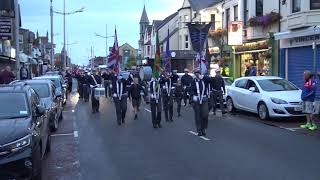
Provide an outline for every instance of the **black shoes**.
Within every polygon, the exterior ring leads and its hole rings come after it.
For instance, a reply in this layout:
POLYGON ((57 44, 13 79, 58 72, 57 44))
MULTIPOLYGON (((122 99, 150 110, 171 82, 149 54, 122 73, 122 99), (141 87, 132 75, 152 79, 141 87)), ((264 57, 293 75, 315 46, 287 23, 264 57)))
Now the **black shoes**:
POLYGON ((137 113, 134 118, 134 120, 138 120, 136 119, 138 118, 137 113))
POLYGON ((198 136, 203 136, 202 132, 198 132, 198 136))
POLYGON ((153 128, 156 129, 159 127, 155 124, 153 124, 153 128))
POLYGON ((162 128, 161 124, 158 124, 158 127, 161 128, 162 128))

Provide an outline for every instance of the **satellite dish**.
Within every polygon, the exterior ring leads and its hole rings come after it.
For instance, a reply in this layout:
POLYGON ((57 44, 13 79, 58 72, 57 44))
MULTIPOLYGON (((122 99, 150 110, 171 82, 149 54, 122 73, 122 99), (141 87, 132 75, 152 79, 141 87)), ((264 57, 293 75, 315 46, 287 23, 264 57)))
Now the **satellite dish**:
POLYGON ((175 58, 176 56, 176 52, 171 52, 171 57, 175 58))

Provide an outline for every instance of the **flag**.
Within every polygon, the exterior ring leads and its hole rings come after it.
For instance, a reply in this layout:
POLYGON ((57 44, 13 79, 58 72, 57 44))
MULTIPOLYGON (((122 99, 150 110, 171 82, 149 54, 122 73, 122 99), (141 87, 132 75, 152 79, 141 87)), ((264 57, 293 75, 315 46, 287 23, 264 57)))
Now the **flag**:
POLYGON ((165 69, 167 72, 171 72, 171 60, 170 45, 170 40, 169 27, 168 29, 168 33, 166 45, 166 49, 165 60, 165 69))
POLYGON ((160 68, 161 70, 160 63, 160 51, 159 38, 158 31, 156 34, 156 51, 155 58, 154 62, 153 75, 158 78, 160 74, 160 68))
POLYGON ((120 65, 119 50, 118 44, 117 33, 116 28, 115 30, 115 35, 114 44, 109 56, 108 57, 108 68, 114 69, 113 70, 117 73, 119 73, 120 69, 120 65))

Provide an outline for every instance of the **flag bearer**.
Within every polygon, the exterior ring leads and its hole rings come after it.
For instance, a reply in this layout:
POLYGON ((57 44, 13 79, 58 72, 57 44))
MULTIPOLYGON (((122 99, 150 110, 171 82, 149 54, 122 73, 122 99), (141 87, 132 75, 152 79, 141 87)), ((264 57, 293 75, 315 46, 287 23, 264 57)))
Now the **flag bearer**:
POLYGON ((153 127, 156 129, 157 128, 162 128, 161 123, 161 110, 162 112, 161 105, 161 89, 160 85, 159 78, 153 77, 153 78, 150 83, 150 97, 151 97, 150 101, 152 118, 153 127))
POLYGON ((117 122, 119 126, 125 123, 125 119, 127 108, 127 99, 128 95, 126 85, 127 87, 127 83, 126 80, 121 76, 123 75, 119 74, 117 80, 113 81, 112 87, 113 97, 113 98, 115 105, 116 108, 117 122))

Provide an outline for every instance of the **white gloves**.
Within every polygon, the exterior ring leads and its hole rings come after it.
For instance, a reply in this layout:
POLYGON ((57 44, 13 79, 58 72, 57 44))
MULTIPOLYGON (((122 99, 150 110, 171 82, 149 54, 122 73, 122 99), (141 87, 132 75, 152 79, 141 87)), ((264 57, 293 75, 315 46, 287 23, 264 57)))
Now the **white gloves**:
POLYGON ((113 97, 116 98, 117 96, 116 92, 115 94, 114 92, 113 97))

